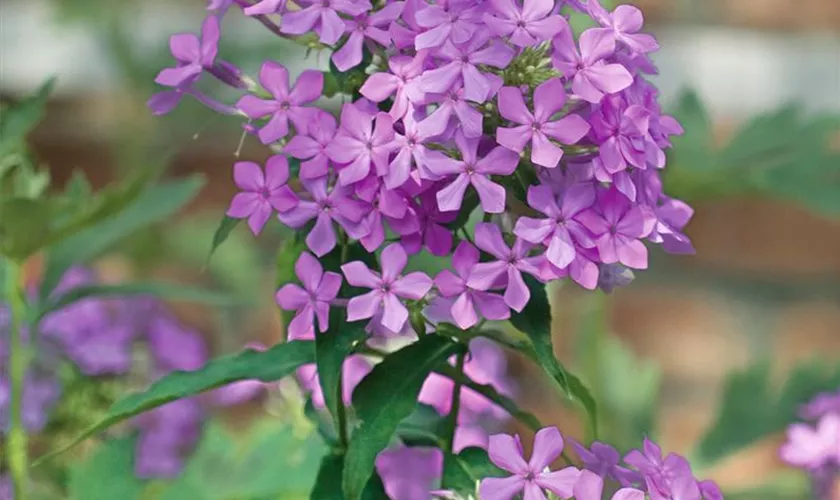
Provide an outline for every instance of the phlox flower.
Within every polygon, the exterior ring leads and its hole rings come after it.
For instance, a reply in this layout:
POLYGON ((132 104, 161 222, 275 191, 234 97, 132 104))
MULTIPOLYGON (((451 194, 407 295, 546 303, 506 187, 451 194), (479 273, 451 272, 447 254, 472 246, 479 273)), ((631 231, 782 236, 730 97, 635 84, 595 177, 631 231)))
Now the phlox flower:
POLYGON ((659 46, 656 40, 651 34, 640 33, 644 20, 641 10, 631 5, 618 5, 611 14, 601 4, 599 0, 589 0, 586 5, 590 14, 603 28, 611 36, 618 42, 628 47, 631 51, 639 53, 646 53, 658 50, 659 46))
POLYGON ((593 27, 581 33, 579 41, 580 51, 577 50, 570 28, 566 26, 554 39, 552 60, 555 68, 572 81, 572 91, 581 98, 592 103, 598 103, 604 95, 617 93, 632 85, 633 77, 627 69, 620 64, 608 63, 604 60, 615 52, 615 39, 607 32, 593 27))
POLYGON ((394 2, 386 5, 381 9, 372 13, 365 12, 349 20, 344 21, 349 37, 342 47, 333 53, 332 60, 336 67, 341 71, 346 71, 359 65, 363 58, 363 48, 365 40, 371 40, 387 48, 391 41, 389 32, 385 29, 399 17, 403 7, 403 2, 394 2))
POLYGON ((341 275, 333 272, 324 272, 320 262, 309 253, 303 252, 296 263, 295 272, 303 287, 293 283, 286 284, 276 293, 276 300, 280 307, 286 310, 292 310, 297 312, 288 327, 289 338, 304 338, 314 330, 314 322, 317 317, 319 332, 325 333, 329 326, 329 310, 331 301, 337 296, 342 283, 341 275))
POLYGON ((597 206, 601 211, 589 210, 578 215, 578 219, 595 235, 597 248, 602 262, 608 265, 617 262, 634 269, 646 269, 648 264, 648 251, 641 239, 649 235, 655 226, 656 220, 651 210, 647 207, 633 204, 622 194, 613 187, 599 193, 597 206))
POLYGON ((339 183, 344 187, 364 179, 370 172, 374 166, 378 175, 386 175, 388 166, 390 153, 398 146, 394 141, 393 119, 387 113, 379 113, 374 116, 364 112, 355 105, 347 103, 343 106, 341 116, 341 126, 333 140, 326 149, 327 154, 335 163, 346 164, 339 171, 339 183))
POLYGON ((365 81, 360 90, 361 95, 374 102, 379 103, 393 96, 393 104, 389 112, 392 117, 397 120, 410 113, 413 104, 419 103, 425 95, 420 89, 420 77, 424 72, 428 51, 420 50, 414 57, 406 56, 395 56, 388 59, 389 72, 379 72, 371 74, 365 81))
POLYGON ((339 40, 345 29, 345 23, 338 14, 342 13, 352 16, 358 16, 372 9, 371 3, 367 0, 305 0, 299 3, 306 5, 302 10, 291 12, 287 12, 283 17, 280 29, 283 33, 295 35, 302 35, 314 29, 319 35, 321 42, 328 45, 333 45, 339 40))
POLYGON ((218 50, 218 44, 220 37, 220 26, 218 17, 214 15, 208 15, 202 25, 200 38, 191 33, 183 33, 172 35, 170 39, 170 50, 178 64, 175 68, 166 68, 157 75, 155 82, 161 85, 172 87, 177 87, 194 82, 205 69, 211 69, 214 65, 218 50))
MULTIPOLYGON (((600 476, 588 470, 582 470, 577 482, 574 486, 573 492, 576 500, 602 500, 603 496, 604 482, 600 476)), ((645 492, 634 488, 625 487, 618 490, 611 496, 611 500, 645 500, 645 492)))
POLYGON ((298 203, 298 199, 286 183, 289 177, 289 168, 286 156, 276 155, 268 159, 265 168, 265 173, 255 162, 238 162, 234 164, 234 182, 243 191, 234 196, 226 215, 235 218, 247 218, 250 229, 256 235, 260 233, 274 210, 281 213, 295 208, 298 203))
POLYGON ((494 11, 486 13, 483 18, 486 24, 495 35, 503 37, 509 37, 510 42, 519 47, 528 47, 550 39, 566 26, 565 20, 554 12, 555 0, 525 0, 521 8, 516 0, 489 0, 494 11))
POLYGON ((439 47, 449 40, 457 44, 465 43, 470 40, 479 28, 482 22, 482 7, 471 2, 459 2, 455 1, 428 5, 416 12, 415 17, 418 25, 429 30, 417 35, 415 39, 415 46, 416 50, 439 47))
POLYGON ((380 309, 383 313, 380 324, 392 331, 399 332, 408 320, 409 312, 400 299, 420 300, 432 288, 432 280, 425 273, 415 272, 400 276, 407 263, 407 254, 400 244, 392 244, 385 248, 380 255, 381 274, 371 271, 362 261, 354 261, 343 265, 342 270, 348 283, 357 287, 371 288, 371 292, 351 298, 347 306, 348 321, 356 321, 373 317, 380 309))
POLYGON ((243 9, 244 14, 248 16, 262 15, 266 15, 278 13, 284 11, 288 0, 262 0, 250 6, 243 9))
POLYGON ((326 149, 336 134, 337 124, 335 118, 329 113, 320 110, 316 110, 310 120, 304 136, 301 131, 290 140, 283 149, 283 152, 296 159, 303 160, 300 166, 300 179, 312 179, 325 176, 329 173, 329 159, 326 149))

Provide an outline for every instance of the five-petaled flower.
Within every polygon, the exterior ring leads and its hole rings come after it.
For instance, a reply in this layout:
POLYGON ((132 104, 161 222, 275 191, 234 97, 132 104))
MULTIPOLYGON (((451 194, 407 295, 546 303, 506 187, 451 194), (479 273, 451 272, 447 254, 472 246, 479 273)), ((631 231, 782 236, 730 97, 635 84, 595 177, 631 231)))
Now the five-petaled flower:
POLYGON ((298 311, 296 315, 289 324, 288 329, 289 338, 296 339, 311 337, 314 330, 314 322, 317 318, 319 332, 323 333, 327 331, 329 324, 329 311, 332 300, 336 298, 342 283, 341 275, 333 272, 324 272, 320 262, 309 253, 303 251, 295 266, 295 272, 303 287, 293 283, 286 284, 276 293, 276 300, 282 309, 298 311))
POLYGON ((265 168, 265 173, 255 162, 237 162, 234 166, 234 180, 236 184, 243 192, 236 194, 231 203, 226 215, 235 218, 248 218, 248 225, 255 235, 259 234, 274 211, 281 213, 294 209, 298 203, 298 198, 286 183, 289 178, 289 168, 286 156, 276 155, 268 159, 265 168))

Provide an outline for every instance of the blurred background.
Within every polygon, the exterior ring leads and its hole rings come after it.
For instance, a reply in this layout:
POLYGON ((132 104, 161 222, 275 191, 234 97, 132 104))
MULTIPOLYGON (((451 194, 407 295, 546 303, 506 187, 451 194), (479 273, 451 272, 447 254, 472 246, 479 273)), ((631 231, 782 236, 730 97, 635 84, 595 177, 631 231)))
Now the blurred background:
MULTIPOLYGON (((668 168, 666 191, 691 201, 697 213, 687 230, 697 249, 697 256, 670 257, 655 251, 650 272, 639 273, 634 285, 595 299, 570 287, 556 291, 556 352, 569 365, 587 359, 603 370, 584 374, 600 398, 624 411, 640 394, 658 410, 642 418, 641 429, 656 428, 665 448, 688 454, 717 416, 721 394, 729 374, 769 359, 775 385, 793 368, 818 357, 835 366, 840 365, 840 138, 836 117, 840 112, 840 1, 829 0, 640 0, 648 30, 657 35, 662 49, 653 56, 661 73, 655 77, 666 110, 679 117, 689 134, 676 144, 668 168), (727 147, 735 139, 743 148, 727 147)), ((203 333, 215 353, 233 352, 254 339, 270 345, 284 336, 275 304, 275 252, 283 237, 276 226, 257 241, 240 226, 203 271, 205 258, 218 222, 235 191, 230 170, 240 143, 241 125, 186 99, 173 114, 161 119, 150 115, 144 103, 155 90, 154 75, 169 62, 167 36, 178 31, 196 31, 205 13, 203 0, 4 0, 0 5, 0 92, 5 100, 29 93, 51 75, 59 78, 45 118, 30 137, 35 156, 50 169, 56 187, 61 187, 76 169, 84 171, 96 188, 138 169, 168 163, 167 176, 203 173, 209 181, 194 202, 178 216, 128 239, 94 265, 106 281, 152 276, 228 290, 250 300, 248 306, 220 310, 175 306, 179 318, 203 333)), ((327 61, 302 60, 299 49, 279 42, 260 26, 235 14, 226 18, 221 54, 251 74, 268 56, 298 68, 327 61)), ((756 443, 701 472, 731 490, 757 486, 782 476, 776 453, 781 435, 756 443)), ((541 376, 522 360, 510 359, 510 367, 522 390, 521 401, 542 419, 574 434, 581 431, 570 410, 550 403, 547 386, 520 382, 541 376)), ((243 159, 263 160, 267 152, 249 137, 240 153, 243 159)), ((236 412, 233 423, 246 421, 236 412)))

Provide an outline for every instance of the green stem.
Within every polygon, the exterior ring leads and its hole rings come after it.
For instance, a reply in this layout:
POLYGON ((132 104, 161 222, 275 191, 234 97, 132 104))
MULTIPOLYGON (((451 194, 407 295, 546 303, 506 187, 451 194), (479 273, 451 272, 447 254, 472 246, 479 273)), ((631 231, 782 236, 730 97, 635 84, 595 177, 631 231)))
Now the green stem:
MULTIPOLYGON (((454 380, 453 385, 452 400, 451 409, 446 422, 445 430, 448 449, 449 453, 454 453, 453 447, 458 420, 458 416, 460 409, 460 400, 462 385, 460 380, 454 380)), ((457 356, 455 368, 458 374, 463 374, 463 372, 466 356, 466 351, 457 356)))
POLYGON ((11 314, 10 351, 9 370, 11 381, 10 424, 8 439, 7 458, 11 473, 15 497, 19 500, 26 500, 28 453, 27 435, 22 423, 22 409, 24 382, 29 360, 22 338, 22 319, 25 313, 25 307, 24 297, 20 287, 22 272, 22 267, 18 262, 7 261, 5 292, 9 305, 11 314))
POLYGON ((338 392, 337 419, 337 423, 339 438, 339 442, 342 450, 346 450, 348 446, 349 442, 347 423, 346 408, 343 399, 343 386, 344 382, 343 377, 343 368, 342 372, 339 376, 338 392))

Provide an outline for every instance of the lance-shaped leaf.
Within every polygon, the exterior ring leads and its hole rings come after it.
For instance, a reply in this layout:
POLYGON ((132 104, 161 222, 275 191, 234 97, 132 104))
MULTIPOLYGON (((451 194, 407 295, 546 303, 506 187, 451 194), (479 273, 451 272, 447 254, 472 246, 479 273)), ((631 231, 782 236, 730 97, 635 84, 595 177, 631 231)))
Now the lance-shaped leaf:
POLYGON ((437 335, 425 335, 419 340, 385 357, 357 387, 353 395, 353 405, 361 424, 353 434, 345 458, 345 466, 343 472, 343 489, 347 500, 356 500, 360 498, 365 485, 372 474, 377 454, 388 446, 401 421, 413 412, 417 404, 417 398, 427 376, 451 356, 463 350, 463 346, 437 335))
POLYGON ((341 377, 344 361, 358 343, 365 339, 366 333, 361 323, 354 323, 348 324, 345 320, 346 311, 342 308, 333 308, 330 312, 330 326, 328 331, 324 333, 317 333, 315 341, 316 349, 316 361, 319 379, 326 407, 337 423, 338 421, 338 406, 344 404, 342 397, 341 377))
POLYGON ((489 477, 504 477, 510 474, 495 466, 490 460, 486 450, 476 447, 466 447, 458 455, 450 454, 445 455, 442 483, 442 489, 452 491, 465 496, 477 494, 477 487, 480 480, 489 477))
POLYGON ((211 361, 197 371, 178 371, 170 373, 156 382, 146 391, 124 397, 112 405, 104 419, 91 427, 66 446, 39 459, 38 463, 66 451, 87 438, 120 422, 178 399, 188 398, 209 390, 238 381, 254 379, 264 382, 274 382, 292 374, 299 366, 315 362, 315 353, 313 341, 294 341, 277 345, 264 352, 247 349, 238 354, 221 357, 211 361))

